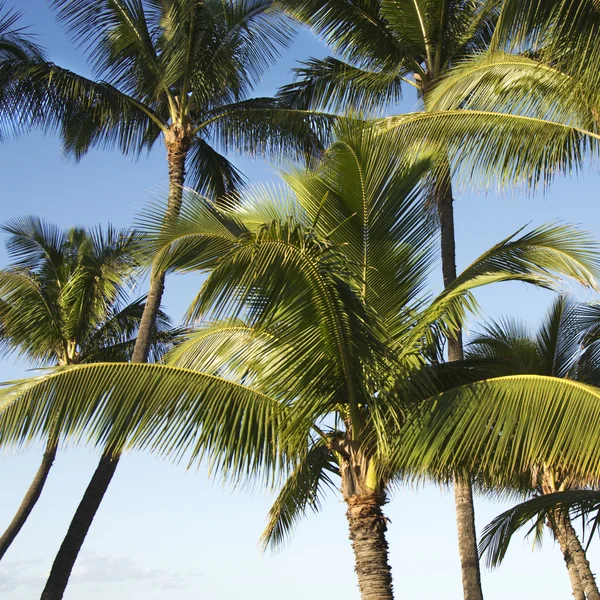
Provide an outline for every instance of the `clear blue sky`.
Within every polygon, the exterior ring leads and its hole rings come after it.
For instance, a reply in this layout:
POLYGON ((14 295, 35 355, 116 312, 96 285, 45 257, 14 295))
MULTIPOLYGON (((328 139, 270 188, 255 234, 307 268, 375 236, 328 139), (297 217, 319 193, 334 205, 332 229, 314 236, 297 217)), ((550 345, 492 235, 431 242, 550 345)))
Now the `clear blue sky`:
MULTIPOLYGON (((258 541, 272 497, 257 489, 252 493, 209 482, 205 469, 190 471, 142 455, 129 455, 121 463, 88 538, 65 597, 69 600, 191 599, 232 600, 242 597, 252 600, 359 599, 343 506, 340 497, 331 493, 321 513, 304 521, 289 545, 276 555, 260 553, 258 541)), ((151 155, 134 162, 116 152, 92 152, 79 164, 61 157, 59 140, 37 133, 0 143, 3 221, 13 216, 34 214, 46 217, 63 226, 103 224, 127 225, 166 184, 165 152, 159 145, 151 155)), ((457 599, 462 597, 451 493, 429 485, 418 490, 400 489, 386 508, 395 588, 398 598, 457 599)), ((526 198, 517 192, 500 197, 461 190, 456 208, 459 269, 465 266, 483 250, 530 221, 535 226, 556 219, 577 223, 599 235, 598 176, 588 175, 580 180, 560 179, 546 196, 526 198)), ((99 457, 85 448, 60 452, 43 495, 27 525, 0 566, 0 595, 7 600, 38 599, 48 570, 76 506, 99 457)), ((568 580, 558 548, 548 536, 543 550, 532 553, 530 542, 516 540, 503 567, 493 572, 483 569, 486 600, 541 597, 547 600, 562 600, 570 596, 568 580)), ((56 63, 86 73, 85 61, 67 40, 43 0, 20 0, 18 6, 56 63)), ((31 450, 0 457, 0 529, 12 516, 40 461, 40 452, 31 450)), ((488 315, 512 314, 536 321, 549 303, 549 294, 509 284, 478 295, 488 315)), ((264 81, 257 93, 266 95, 288 80, 294 61, 327 52, 322 44, 305 31, 264 81)), ((194 277, 170 277, 165 304, 171 315, 178 319, 198 288, 194 277)), ((253 182, 273 178, 276 167, 257 161, 235 160, 253 182)), ((478 497, 476 505, 479 530, 505 506, 478 497)), ((22 376, 25 366, 10 360, 0 364, 0 381, 22 376)), ((593 569, 600 566, 600 554, 595 540, 590 554, 593 569)), ((6 255, 0 250, 0 263, 6 264, 6 255)))

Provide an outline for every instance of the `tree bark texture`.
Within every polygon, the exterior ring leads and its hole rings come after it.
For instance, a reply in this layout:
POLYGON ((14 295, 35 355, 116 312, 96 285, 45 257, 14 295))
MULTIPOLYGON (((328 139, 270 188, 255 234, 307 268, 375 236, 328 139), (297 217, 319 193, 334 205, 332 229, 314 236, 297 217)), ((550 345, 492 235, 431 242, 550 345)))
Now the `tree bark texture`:
POLYGON ((381 495, 372 494, 368 495, 354 496, 346 499, 350 538, 355 556, 355 568, 358 578, 362 600, 393 600, 393 592, 391 570, 388 561, 388 546, 385 535, 387 528, 387 523, 381 508, 385 501, 385 497, 381 495))
POLYGON ((461 572, 464 598, 469 600, 482 599, 482 591, 478 550, 477 546, 473 497, 470 482, 455 478, 454 485, 454 492, 457 526, 459 553, 461 564, 461 572))
MULTIPOLYGON (((559 544, 567 569, 572 589, 573 596, 575 600, 586 600, 584 589, 576 564, 570 550, 568 540, 568 536, 565 524, 562 520, 558 519, 554 526, 550 525, 553 528, 554 534, 559 544)), ((565 516, 564 519, 567 520, 569 516, 565 516)))
POLYGON ((58 600, 62 599, 78 554, 84 542, 86 536, 116 469, 119 458, 103 455, 76 511, 63 542, 55 559, 47 582, 41 596, 41 600, 58 600))
MULTIPOLYGON (((185 160, 190 147, 190 140, 176 129, 173 130, 166 140, 169 175, 169 196, 167 208, 165 214, 165 220, 178 216, 180 212, 182 201, 183 186, 185 177, 185 160)), ((153 268, 151 273, 149 289, 132 357, 132 363, 147 363, 153 333, 163 294, 165 278, 164 273, 158 272, 153 268)))
MULTIPOLYGON (((461 566, 464 600, 483 600, 477 543, 473 497, 470 482, 456 479, 455 484, 455 499, 457 520, 458 542, 461 566)), ((441 255, 444 286, 447 287, 457 278, 455 234, 452 190, 450 170, 448 165, 439 172, 436 190, 436 202, 440 221, 441 239, 441 255)), ((448 339, 448 361, 462 360, 463 356, 462 335, 460 329, 456 335, 448 339)))
POLYGON ((30 486, 27 491, 20 506, 11 522, 0 539, 0 560, 1 560, 20 531, 31 513, 40 496, 56 456, 58 442, 52 435, 46 446, 41 463, 30 486))
MULTIPOLYGON (((113 451, 104 453, 78 507, 62 545, 56 557, 49 577, 40 600, 61 600, 79 552, 119 462, 120 456, 113 451)), ((180 128, 174 126, 165 138, 169 172, 169 196, 165 220, 177 216, 180 212, 185 174, 185 161, 190 145, 190 140, 180 128)), ((149 291, 140 323, 132 358, 132 363, 143 363, 147 362, 152 342, 156 320, 161 304, 165 279, 164 274, 152 269, 149 291)))
POLYGON ((568 516, 564 515, 556 519, 558 527, 563 527, 568 550, 576 566, 583 589, 588 600, 600 600, 600 593, 597 586, 594 575, 591 570, 590 565, 585 552, 568 516))

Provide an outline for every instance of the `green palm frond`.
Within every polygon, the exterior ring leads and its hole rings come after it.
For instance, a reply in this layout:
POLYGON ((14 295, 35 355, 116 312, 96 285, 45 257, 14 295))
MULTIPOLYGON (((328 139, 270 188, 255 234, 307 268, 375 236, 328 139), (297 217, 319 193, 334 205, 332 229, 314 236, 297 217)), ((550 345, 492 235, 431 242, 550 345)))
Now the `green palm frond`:
POLYGON ((207 128, 224 150, 234 149, 250 156, 274 156, 286 154, 300 160, 319 155, 330 140, 330 131, 338 118, 328 113, 290 108, 278 98, 258 98, 222 106, 203 123, 198 126, 199 132, 207 128))
POLYGON ((547 120, 576 126, 595 131, 596 94, 585 82, 577 79, 553 65, 544 63, 529 57, 497 52, 476 55, 458 65, 448 73, 428 96, 427 103, 430 110, 444 110, 458 108, 467 108, 473 110, 483 110, 521 115, 528 115, 547 120))
POLYGON ((289 537, 293 529, 309 509, 316 513, 320 510, 322 498, 327 488, 335 489, 335 485, 331 478, 331 474, 339 474, 339 470, 335 464, 332 455, 322 440, 313 445, 300 460, 285 483, 269 512, 268 523, 261 537, 261 542, 264 547, 278 547, 289 537))
POLYGON ((490 188, 494 184, 504 186, 525 183, 532 187, 550 182, 557 174, 577 171, 581 168, 585 159, 597 157, 599 135, 575 126, 534 117, 486 111, 466 110, 449 110, 409 114, 378 120, 375 125, 382 135, 390 134, 395 135, 400 147, 415 142, 414 148, 417 153, 423 147, 430 153, 432 146, 445 149, 455 169, 454 177, 472 187, 490 188), (529 140, 527 144, 521 143, 525 139, 529 140))
POLYGON ((22 26, 18 26, 18 22, 22 17, 22 13, 13 9, 5 10, 5 2, 0 2, 0 62, 17 60, 15 61, 43 60, 44 56, 44 52, 36 42, 34 36, 28 33, 27 28, 22 26))
POLYGON ((402 433, 402 440, 396 459, 403 465, 441 474, 463 469, 489 482, 505 481, 507 473, 526 473, 547 464, 576 476, 595 478, 599 475, 597 457, 599 449, 598 427, 600 427, 600 391, 595 387, 565 379, 531 375, 517 375, 486 380, 463 386, 444 393, 426 403, 402 433))
POLYGON ((0 392, 0 442, 4 448, 29 443, 54 431, 65 441, 91 443, 114 452, 121 452, 129 448, 144 450, 179 461, 184 460, 191 464, 206 458, 212 468, 238 479, 260 474, 270 481, 286 461, 278 441, 285 410, 278 400, 221 377, 180 368, 154 364, 101 363, 63 368, 50 373, 10 384, 0 392))
POLYGON ((246 228, 234 211, 227 210, 227 200, 223 199, 222 206, 215 205, 211 200, 192 191, 184 189, 181 209, 178 217, 164 221, 164 206, 151 207, 138 222, 139 227, 149 235, 148 246, 154 254, 154 264, 162 272, 174 269, 184 271, 212 269, 216 266, 220 258, 232 250, 246 232, 246 228))
POLYGON ((367 111, 398 103, 402 98, 402 84, 414 85, 414 81, 407 79, 405 69, 392 67, 376 71, 346 63, 333 57, 322 59, 312 58, 293 69, 295 81, 280 88, 277 96, 290 106, 304 109, 340 111, 349 106, 358 111, 367 111))
POLYGON ((561 511, 567 512, 571 511, 574 516, 580 516, 589 517, 592 513, 596 513, 595 518, 597 522, 600 506, 600 492, 593 490, 572 490, 539 496, 521 503, 504 512, 498 516, 484 528, 479 547, 480 555, 485 555, 489 566, 496 567, 501 563, 505 556, 513 536, 522 528, 531 525, 526 535, 534 532, 539 525, 543 525, 547 521, 553 521, 561 511))
POLYGON ((59 306, 53 302, 53 296, 57 289, 52 284, 46 288, 39 279, 22 270, 2 270, 0 274, 0 320, 2 324, 2 335, 0 339, 0 346, 3 350, 24 356, 35 362, 44 363, 55 361, 64 351, 65 347, 62 332, 62 321, 59 306))
POLYGON ((424 218, 423 178, 432 166, 431 156, 424 155, 417 158, 405 154, 389 139, 382 139, 352 123, 339 130, 343 136, 328 149, 318 167, 311 173, 293 171, 283 176, 319 234, 342 246, 364 301, 375 310, 384 321, 391 321, 422 292, 427 274, 433 259, 432 253, 435 234, 433 223, 424 218))
POLYGON ((600 266, 598 262, 597 243, 589 234, 566 225, 546 225, 518 237, 520 230, 494 246, 465 269, 450 286, 419 311, 418 316, 411 316, 416 326, 409 321, 394 332, 395 340, 401 354, 409 352, 424 338, 432 342, 432 324, 437 323, 451 333, 459 327, 469 312, 477 313, 479 308, 472 292, 480 286, 509 281, 519 281, 550 289, 560 289, 563 274, 581 284, 596 289, 600 266))
POLYGON ((240 189, 245 183, 245 178, 235 166, 226 158, 215 150, 203 139, 195 137, 188 156, 186 166, 188 186, 202 195, 217 199, 227 194, 240 189))

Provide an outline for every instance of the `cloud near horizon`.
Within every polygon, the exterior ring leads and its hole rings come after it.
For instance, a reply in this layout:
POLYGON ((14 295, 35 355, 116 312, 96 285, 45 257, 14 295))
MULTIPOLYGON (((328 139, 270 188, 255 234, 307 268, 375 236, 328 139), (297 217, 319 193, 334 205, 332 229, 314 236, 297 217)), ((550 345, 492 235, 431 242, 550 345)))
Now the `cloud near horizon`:
MULTIPOLYGON (((189 586, 192 580, 202 576, 201 572, 177 572, 139 564, 131 558, 99 555, 93 552, 83 552, 73 570, 70 580, 71 585, 92 585, 96 587, 105 587, 122 584, 133 581, 156 588, 169 589, 183 589, 189 586)), ((41 566, 47 561, 41 558, 36 558, 27 560, 8 562, 0 568, 0 594, 14 591, 20 588, 42 588, 48 576, 48 570, 42 571, 41 566)))

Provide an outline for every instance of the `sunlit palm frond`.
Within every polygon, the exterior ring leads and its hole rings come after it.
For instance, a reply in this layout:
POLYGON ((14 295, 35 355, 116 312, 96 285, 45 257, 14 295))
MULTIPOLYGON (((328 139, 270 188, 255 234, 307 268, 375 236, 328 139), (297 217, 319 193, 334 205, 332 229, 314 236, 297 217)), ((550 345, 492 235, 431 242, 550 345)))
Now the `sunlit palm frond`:
POLYGON ((465 470, 488 481, 504 481, 507 473, 524 473, 547 464, 563 470, 574 476, 597 477, 598 429, 600 425, 600 393, 597 388, 569 380, 535 375, 517 375, 486 380, 463 386, 445 393, 423 405, 422 410, 402 432, 402 441, 397 457, 398 463, 435 473, 448 473, 450 469, 465 470))
POLYGON ((285 413, 277 400, 259 393, 250 388, 213 375, 161 365, 122 363, 101 363, 66 368, 9 385, 0 392, 0 440, 3 447, 30 442, 55 430, 65 440, 75 442, 87 441, 118 453, 128 448, 146 450, 178 461, 185 460, 190 464, 206 458, 213 468, 241 478, 252 475, 263 475, 268 481, 283 464, 284 457, 277 441, 285 413))

